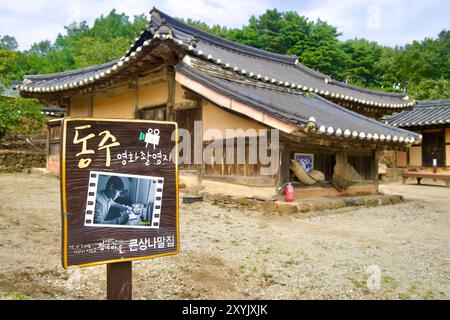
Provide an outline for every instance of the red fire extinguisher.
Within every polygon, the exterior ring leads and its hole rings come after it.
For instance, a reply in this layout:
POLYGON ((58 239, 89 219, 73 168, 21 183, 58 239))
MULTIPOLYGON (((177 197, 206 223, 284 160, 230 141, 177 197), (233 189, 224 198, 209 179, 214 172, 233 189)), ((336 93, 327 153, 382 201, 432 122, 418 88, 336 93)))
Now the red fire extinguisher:
POLYGON ((294 188, 292 184, 291 183, 287 183, 285 186, 284 193, 285 191, 285 201, 288 202, 292 202, 294 199, 294 188))

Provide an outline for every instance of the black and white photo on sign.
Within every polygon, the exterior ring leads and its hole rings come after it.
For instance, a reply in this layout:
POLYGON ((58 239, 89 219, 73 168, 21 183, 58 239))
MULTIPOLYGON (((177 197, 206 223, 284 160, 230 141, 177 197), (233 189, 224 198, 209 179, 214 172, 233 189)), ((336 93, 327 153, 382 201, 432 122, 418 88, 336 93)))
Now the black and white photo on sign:
POLYGON ((107 172, 91 171, 89 180, 87 200, 85 215, 85 226, 106 227, 139 228, 149 228, 158 229, 160 220, 162 198, 163 178, 159 177, 123 174, 107 172))

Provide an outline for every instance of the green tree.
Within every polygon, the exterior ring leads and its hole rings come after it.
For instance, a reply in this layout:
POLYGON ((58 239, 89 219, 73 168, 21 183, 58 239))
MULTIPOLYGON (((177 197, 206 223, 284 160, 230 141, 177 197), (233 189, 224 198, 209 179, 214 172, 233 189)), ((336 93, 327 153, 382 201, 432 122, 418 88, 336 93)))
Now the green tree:
POLYGON ((5 36, 0 36, 0 49, 6 49, 12 51, 13 51, 17 50, 18 46, 18 44, 15 38, 16 37, 14 37, 7 35, 3 35, 5 36))
POLYGON ((144 14, 134 16, 132 21, 124 14, 113 10, 106 16, 100 16, 90 28, 85 21, 79 22, 74 22, 65 27, 65 34, 59 34, 54 43, 48 40, 44 40, 34 44, 26 51, 13 51, 9 49, 0 49, 0 78, 12 80, 12 79, 21 80, 25 74, 44 74, 65 71, 102 63, 120 58, 128 49, 130 45, 144 28, 147 22, 144 14))
POLYGON ((450 81, 446 79, 432 80, 434 79, 426 79, 413 86, 409 87, 409 92, 412 98, 417 100, 434 99, 450 99, 450 81))
POLYGON ((42 128, 44 124, 44 117, 41 111, 41 105, 36 100, 32 99, 0 97, 0 139, 6 135, 12 133, 30 134, 35 132, 42 128))
POLYGON ((299 15, 295 12, 280 12, 275 9, 268 10, 263 14, 258 17, 252 16, 249 20, 249 24, 241 29, 233 29, 228 31, 228 39, 268 51, 283 54, 298 54, 298 52, 304 50, 304 43, 311 31, 311 23, 304 17, 299 15))
POLYGON ((101 16, 96 19, 91 29, 85 21, 78 23, 75 22, 66 27, 67 34, 58 36, 55 42, 55 49, 60 57, 63 56, 62 62, 69 64, 71 69, 84 67, 107 62, 121 57, 129 49, 135 38, 144 29, 147 22, 144 14, 134 16, 132 23, 124 13, 118 14, 114 9, 106 16, 101 16))
POLYGON ((235 29, 227 30, 226 37, 231 40, 268 51, 282 54, 298 56, 300 62, 309 67, 331 75, 339 79, 343 78, 346 58, 345 54, 339 44, 337 29, 320 20, 313 22, 293 11, 281 12, 275 9, 267 11, 258 17, 253 16, 249 19, 249 23, 241 29, 235 29))
POLYGON ((398 49, 393 57, 394 71, 399 81, 406 84, 417 84, 425 79, 432 79, 437 80, 441 78, 450 79, 450 31, 445 30, 440 32, 437 39, 427 38, 422 41, 414 41, 412 44, 408 44, 398 49))
POLYGON ((379 62, 384 49, 375 42, 370 42, 364 39, 355 39, 353 40, 349 40, 343 43, 342 47, 345 53, 348 57, 344 72, 346 78, 349 82, 369 87, 380 87, 382 79, 380 78, 382 74, 379 62))
POLYGON ((17 53, 13 51, 7 50, 9 49, 0 49, 0 81, 3 80, 8 80, 9 77, 7 76, 10 71, 10 67, 11 63, 13 63, 17 57, 17 53))
POLYGON ((210 27, 204 22, 198 20, 194 20, 190 18, 186 19, 186 20, 181 18, 180 19, 176 19, 183 23, 187 24, 198 29, 208 32, 220 37, 227 38, 228 38, 230 33, 230 29, 221 26, 217 24, 216 24, 211 27, 210 27))
POLYGON ((31 54, 35 54, 38 56, 44 56, 50 53, 53 48, 52 47, 51 41, 47 40, 44 40, 37 43, 32 44, 32 45, 29 51, 27 51, 31 54))
POLYGON ((332 76, 338 79, 343 80, 345 76, 345 70, 346 62, 348 58, 342 49, 337 38, 340 34, 335 27, 333 27, 325 22, 319 20, 312 24, 310 33, 305 41, 303 52, 291 52, 297 54, 300 62, 311 68, 332 76))

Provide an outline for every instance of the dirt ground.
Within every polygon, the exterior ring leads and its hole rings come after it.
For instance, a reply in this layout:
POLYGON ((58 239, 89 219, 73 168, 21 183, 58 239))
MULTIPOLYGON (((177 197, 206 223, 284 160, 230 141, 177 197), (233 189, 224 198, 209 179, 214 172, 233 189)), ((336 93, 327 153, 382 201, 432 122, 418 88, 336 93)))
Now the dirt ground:
MULTIPOLYGON (((211 204, 207 202, 181 205, 180 211, 181 233, 181 251, 179 255, 150 260, 133 262, 133 299, 450 299, 450 188, 439 186, 419 186, 394 183, 380 186, 383 192, 405 195, 407 201, 403 204, 368 208, 354 207, 325 212, 323 216, 305 218, 300 215, 282 216, 251 211, 238 207, 211 204)), ((104 299, 106 295, 106 267, 102 266, 66 271, 60 266, 60 235, 59 180, 51 176, 31 174, 0 174, 0 193, 3 197, 0 208, 0 299, 104 299)))

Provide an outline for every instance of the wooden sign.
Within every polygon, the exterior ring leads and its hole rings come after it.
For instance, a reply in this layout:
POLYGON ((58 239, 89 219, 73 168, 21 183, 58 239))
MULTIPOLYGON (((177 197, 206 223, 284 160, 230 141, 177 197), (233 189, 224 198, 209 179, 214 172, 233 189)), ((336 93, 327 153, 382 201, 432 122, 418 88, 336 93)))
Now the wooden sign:
POLYGON ((177 134, 177 124, 173 122, 164 122, 140 120, 96 119, 92 118, 68 118, 63 120, 61 171, 62 224, 63 228, 62 251, 62 263, 64 268, 91 266, 101 264, 152 258, 179 253, 178 195, 178 181, 177 158, 177 144, 176 140, 177 134))

